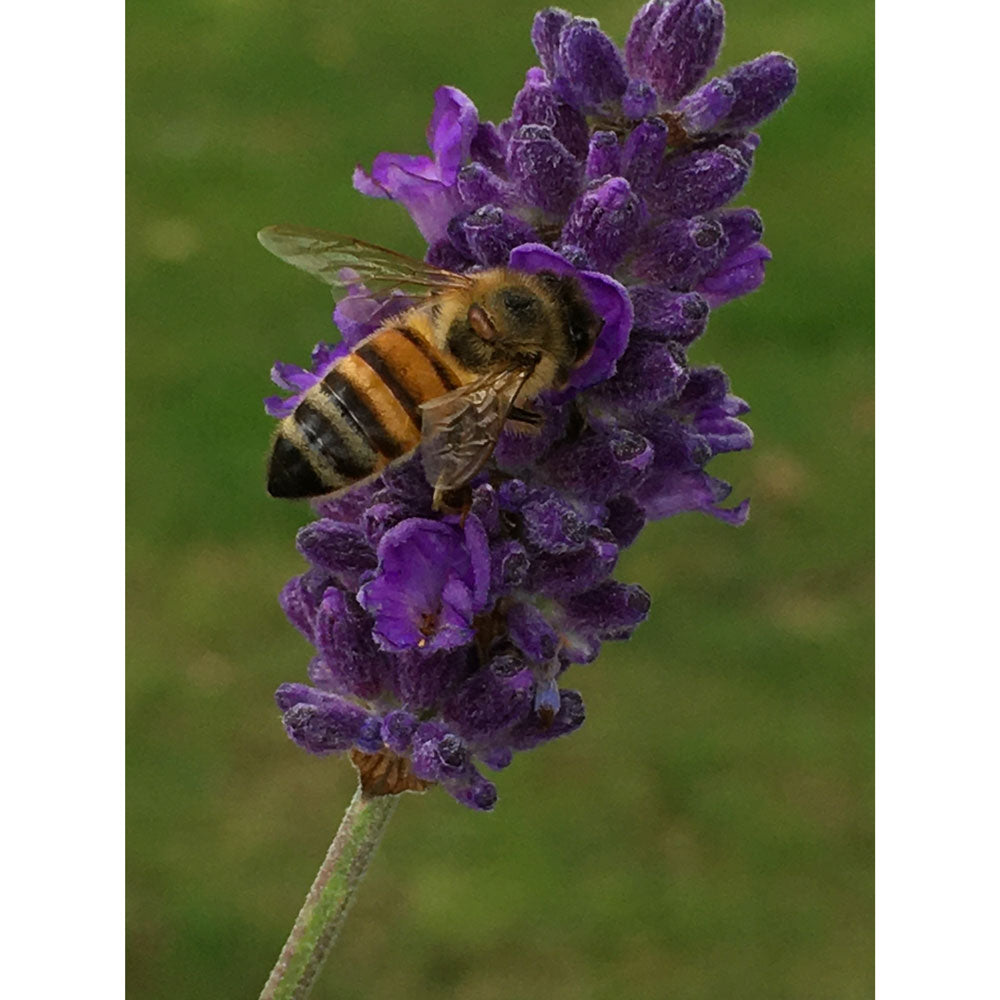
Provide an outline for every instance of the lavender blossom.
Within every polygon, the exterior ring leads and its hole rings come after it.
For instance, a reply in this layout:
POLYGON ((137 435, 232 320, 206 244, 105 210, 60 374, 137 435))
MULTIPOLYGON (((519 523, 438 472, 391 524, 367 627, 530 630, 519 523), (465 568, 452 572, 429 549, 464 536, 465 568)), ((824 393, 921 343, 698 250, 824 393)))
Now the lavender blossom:
MULTIPOLYGON (((419 452, 391 467, 378 479, 316 503, 317 519, 299 532, 298 548, 311 565, 281 592, 282 608, 315 649, 309 684, 283 684, 276 697, 290 738, 313 754, 350 752, 362 775, 392 773, 389 793, 438 783, 461 804, 491 810, 498 794, 481 769, 502 770, 516 753, 573 731, 585 721, 582 698, 561 683, 569 666, 593 662, 605 641, 628 638, 650 611, 643 588, 611 578, 620 552, 634 542, 645 522, 692 510, 742 525, 749 502, 726 507, 730 486, 705 471, 712 456, 751 447, 753 435, 741 418, 748 410, 719 367, 690 365, 686 349, 706 330, 710 309, 758 288, 768 259, 760 216, 750 208, 726 208, 747 183, 759 137, 750 130, 778 109, 796 86, 795 63, 773 52, 705 82, 723 41, 724 11, 718 0, 651 0, 638 11, 622 49, 595 22, 552 7, 537 14, 530 34, 541 65, 530 69, 505 122, 482 122, 471 100, 453 87, 439 88, 427 136, 431 155, 379 154, 369 173, 358 167, 353 182, 360 192, 402 203, 427 241, 429 262, 457 271, 496 266, 573 275, 603 325, 592 353, 564 386, 531 402, 544 421, 533 435, 506 428, 490 462, 472 483, 471 504, 463 516, 435 512, 419 452)), ((358 283, 335 309, 342 343, 317 346, 310 368, 277 363, 271 376, 291 397, 266 400, 267 411, 279 418, 353 345, 413 302, 404 296, 375 297, 358 283)))

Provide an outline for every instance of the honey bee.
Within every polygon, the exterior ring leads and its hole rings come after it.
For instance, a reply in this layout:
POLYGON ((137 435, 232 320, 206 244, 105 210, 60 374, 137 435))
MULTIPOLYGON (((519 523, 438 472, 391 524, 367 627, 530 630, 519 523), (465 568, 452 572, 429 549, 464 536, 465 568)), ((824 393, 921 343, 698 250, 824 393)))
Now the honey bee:
POLYGON ((560 388, 591 351, 602 325, 574 278, 547 272, 531 274, 501 267, 463 274, 450 272, 361 240, 323 231, 283 225, 264 229, 257 235, 265 249, 332 286, 335 294, 363 281, 373 295, 401 289, 420 295, 419 303, 394 317, 330 366, 277 428, 268 464, 268 492, 274 497, 303 498, 337 493, 380 473, 386 466, 421 447, 425 473, 434 490, 434 509, 444 506, 446 495, 468 484, 488 460, 508 420, 528 431, 541 420, 540 415, 521 406, 546 388, 560 388))

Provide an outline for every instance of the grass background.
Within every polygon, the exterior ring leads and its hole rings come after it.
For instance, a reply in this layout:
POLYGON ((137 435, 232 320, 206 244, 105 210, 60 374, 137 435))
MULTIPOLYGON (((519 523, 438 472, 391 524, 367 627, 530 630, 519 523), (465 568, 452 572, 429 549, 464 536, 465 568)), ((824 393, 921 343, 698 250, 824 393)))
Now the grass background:
MULTIPOLYGON (((653 525, 619 563, 618 578, 640 582, 654 597, 653 615, 629 644, 609 644, 597 664, 573 672, 590 712, 580 733, 519 759, 497 779, 502 799, 493 815, 471 814, 438 792, 403 801, 315 997, 604 998, 858 998, 872 995, 873 19, 869 3, 803 4, 795 0, 730 0, 722 67, 777 48, 797 58, 802 83, 791 103, 764 128, 755 174, 742 200, 762 210, 774 259, 762 292, 718 310, 693 359, 722 363, 753 407, 754 451, 717 460, 711 469, 754 500, 751 522, 739 531, 695 514, 653 525)), ((353 789, 347 763, 309 758, 284 738, 270 694, 281 681, 304 679, 309 649, 277 609, 276 591, 301 565, 292 540, 308 509, 267 499, 261 474, 271 423, 260 408, 273 358, 303 362, 314 342, 330 335, 328 292, 268 256, 253 239, 261 225, 290 221, 337 229, 419 255, 422 243, 401 208, 355 195, 349 172, 382 149, 419 152, 435 86, 447 81, 470 93, 485 118, 503 119, 533 57, 528 35, 534 4, 284 2, 266 0, 147 0, 128 9, 129 386, 128 968, 130 995, 146 998, 256 997, 353 789)), ((597 0, 577 9, 623 40, 634 6, 597 0)))

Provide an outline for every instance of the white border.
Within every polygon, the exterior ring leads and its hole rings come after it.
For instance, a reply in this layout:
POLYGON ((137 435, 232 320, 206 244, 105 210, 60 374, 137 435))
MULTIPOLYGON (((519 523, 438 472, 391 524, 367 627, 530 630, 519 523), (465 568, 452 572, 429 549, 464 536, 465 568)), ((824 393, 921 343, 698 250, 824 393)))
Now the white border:
POLYGON ((4 110, 5 228, 2 255, 2 326, 5 336, 4 408, 8 419, 4 456, 4 669, 7 680, 7 710, 1 738, 5 778, 4 906, 6 920, 4 995, 13 997, 124 996, 122 945, 124 926, 123 614, 124 400, 123 10, 118 4, 13 5, 4 16, 5 53, 0 68, 4 110))
POLYGON ((881 999, 995 996, 998 868, 997 773, 998 684, 996 499, 997 347, 1000 324, 991 305, 998 285, 995 126, 996 12, 984 4, 918 5, 882 0, 877 15, 877 407, 878 458, 877 467, 877 806, 877 985, 881 999))

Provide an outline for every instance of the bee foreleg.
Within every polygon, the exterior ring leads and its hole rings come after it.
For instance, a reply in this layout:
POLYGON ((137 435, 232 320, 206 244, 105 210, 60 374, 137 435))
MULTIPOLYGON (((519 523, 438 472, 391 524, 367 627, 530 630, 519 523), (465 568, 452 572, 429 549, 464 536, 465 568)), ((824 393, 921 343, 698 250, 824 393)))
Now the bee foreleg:
POLYGON ((460 514, 462 519, 462 525, 471 508, 472 502, 472 488, 469 483, 455 488, 443 489, 439 486, 435 488, 432 504, 432 509, 436 511, 442 511, 447 514, 460 514))
POLYGON ((533 426, 538 426, 543 422, 544 418, 541 414, 515 405, 510 408, 508 415, 508 419, 533 426))

